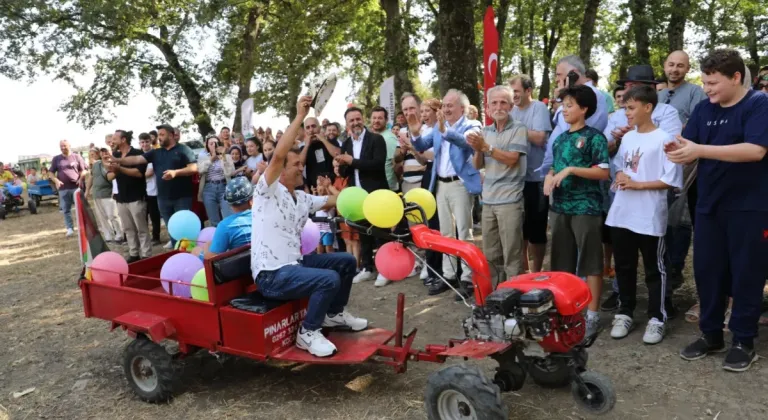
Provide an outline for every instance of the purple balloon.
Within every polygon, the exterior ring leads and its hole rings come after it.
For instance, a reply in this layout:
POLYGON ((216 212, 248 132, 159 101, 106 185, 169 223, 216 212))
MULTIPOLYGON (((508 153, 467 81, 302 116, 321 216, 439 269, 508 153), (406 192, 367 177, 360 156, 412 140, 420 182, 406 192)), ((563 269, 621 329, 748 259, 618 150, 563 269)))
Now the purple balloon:
MULTIPOLYGON (((194 276, 199 270, 203 268, 203 264, 197 256, 187 253, 179 253, 166 260, 161 269, 160 278, 164 280, 175 280, 190 284, 194 276)), ((191 298, 191 293, 190 286, 173 283, 173 296, 191 298)), ((170 293, 170 284, 167 282, 161 282, 163 287, 166 292, 170 293)))
POLYGON ((310 219, 308 219, 303 229, 301 236, 301 249, 302 255, 306 255, 316 250, 320 242, 320 231, 318 226, 310 219))
POLYGON ((202 229, 200 233, 197 238, 197 244, 205 245, 211 242, 213 238, 216 228, 214 227, 207 227, 203 229, 202 229))

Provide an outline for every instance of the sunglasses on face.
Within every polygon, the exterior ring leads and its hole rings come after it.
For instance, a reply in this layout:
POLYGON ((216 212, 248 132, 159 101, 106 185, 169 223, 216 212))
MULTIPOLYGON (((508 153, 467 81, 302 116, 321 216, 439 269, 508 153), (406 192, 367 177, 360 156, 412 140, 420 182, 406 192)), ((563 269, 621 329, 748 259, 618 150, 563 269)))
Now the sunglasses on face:
POLYGON ((675 93, 675 91, 673 90, 669 90, 668 93, 668 95, 665 101, 665 104, 670 104, 671 100, 673 97, 675 93))

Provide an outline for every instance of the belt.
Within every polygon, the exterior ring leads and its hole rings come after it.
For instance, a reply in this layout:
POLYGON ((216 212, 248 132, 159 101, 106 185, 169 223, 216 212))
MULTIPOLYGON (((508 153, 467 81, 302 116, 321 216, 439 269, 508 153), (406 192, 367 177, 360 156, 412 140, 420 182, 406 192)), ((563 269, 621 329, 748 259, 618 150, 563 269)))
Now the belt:
POLYGON ((458 181, 460 180, 459 176, 443 177, 439 177, 440 176, 437 177, 440 182, 450 183, 451 182, 458 181))
POLYGON ((215 184, 226 184, 226 180, 224 179, 222 180, 218 180, 208 181, 208 183, 215 184))

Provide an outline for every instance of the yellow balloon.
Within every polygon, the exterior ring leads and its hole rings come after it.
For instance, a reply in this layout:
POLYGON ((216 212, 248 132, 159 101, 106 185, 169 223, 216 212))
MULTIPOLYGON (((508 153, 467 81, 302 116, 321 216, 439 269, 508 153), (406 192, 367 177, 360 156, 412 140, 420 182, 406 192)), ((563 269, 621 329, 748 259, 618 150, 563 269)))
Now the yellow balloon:
MULTIPOLYGON (((432 193, 425 189, 421 188, 416 188, 405 194, 405 199, 406 203, 414 203, 419 205, 424 211, 428 220, 434 216, 437 207, 435 198, 432 193)), ((417 223, 421 223, 422 221, 421 213, 417 210, 412 210, 406 214, 406 217, 409 222, 417 223)))
POLYGON ((396 193, 390 190, 376 190, 368 195, 363 202, 363 212, 367 220, 374 226, 381 228, 391 228, 397 225, 403 217, 404 207, 402 200, 396 193))

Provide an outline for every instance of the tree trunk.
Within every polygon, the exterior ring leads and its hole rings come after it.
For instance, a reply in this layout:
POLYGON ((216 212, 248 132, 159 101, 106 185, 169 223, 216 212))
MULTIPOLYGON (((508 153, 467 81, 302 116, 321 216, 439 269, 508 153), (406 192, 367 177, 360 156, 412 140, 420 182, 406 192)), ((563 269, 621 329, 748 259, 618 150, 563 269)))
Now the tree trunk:
POLYGON ((551 10, 547 10, 542 17, 542 22, 545 28, 549 28, 549 32, 544 32, 542 47, 542 80, 539 92, 539 101, 550 96, 550 75, 553 56, 562 32, 562 23, 558 23, 550 20, 550 13, 554 12, 551 10))
POLYGON ((239 66, 237 86, 238 90, 235 106, 235 115, 232 127, 232 131, 242 133, 242 103, 248 99, 251 95, 251 81, 254 75, 255 67, 256 43, 261 30, 259 21, 263 8, 268 6, 268 0, 264 6, 260 2, 248 11, 246 23, 242 37, 243 47, 240 65, 239 66))
POLYGON ((535 61, 534 52, 535 22, 534 23, 536 9, 534 7, 530 7, 529 14, 529 22, 528 41, 527 45, 528 51, 528 60, 529 76, 533 79, 535 70, 534 65, 535 61))
POLYGON ((581 25, 581 33, 579 45, 579 56, 587 68, 591 68, 591 54, 593 46, 594 31, 596 26, 597 13, 600 2, 600 0, 586 0, 585 3, 584 13, 581 25))
POLYGON ((667 29, 668 45, 668 52, 671 53, 671 52, 684 49, 684 33, 690 6, 690 0, 672 0, 672 6, 669 25, 667 29))
POLYGON ((413 85, 409 78, 410 66, 411 62, 409 52, 409 37, 403 26, 403 19, 400 10, 400 4, 399 0, 380 0, 380 5, 385 12, 386 16, 384 35, 387 41, 385 44, 385 67, 390 75, 394 75, 395 95, 397 105, 396 108, 400 109, 399 99, 403 92, 413 92, 413 85))
POLYGON ((622 42, 621 46, 619 50, 618 61, 618 79, 623 79, 626 77, 630 58, 630 50, 628 38, 625 37, 622 42))
POLYGON ((520 63, 519 65, 520 73, 525 74, 529 74, 527 64, 528 66, 527 56, 524 50, 524 45, 523 41, 525 33, 525 24, 523 19, 524 13, 523 2, 522 0, 518 0, 516 4, 516 15, 514 20, 515 30, 515 38, 517 41, 520 63))
MULTIPOLYGON (((498 42, 498 50, 496 84, 499 85, 503 84, 502 65, 502 56, 503 46, 510 5, 510 0, 501 0, 497 11, 496 12, 497 22, 496 27, 499 39, 498 42)), ((492 0, 488 1, 492 4, 492 0)))
POLYGON ((634 27, 634 35, 636 46, 637 64, 651 64, 650 57, 650 40, 649 36, 650 30, 650 26, 649 19, 646 13, 647 0, 630 0, 629 4, 632 15, 632 24, 634 27))
POLYGON ((187 70, 183 67, 179 58, 173 47, 167 40, 161 39, 149 34, 143 34, 139 38, 149 42, 159 49, 163 56, 169 68, 180 87, 186 98, 195 123, 198 127, 198 131, 203 137, 208 134, 214 131, 211 122, 211 118, 204 106, 202 96, 195 82, 187 70))
POLYGON ((753 11, 747 11, 744 16, 745 26, 747 30, 746 45, 748 51, 751 59, 751 63, 747 63, 752 76, 756 77, 758 74, 760 66, 760 59, 758 45, 758 39, 756 30, 755 17, 753 11))
POLYGON ((478 58, 475 40, 474 25, 475 27, 474 2, 463 0, 440 0, 437 21, 437 43, 438 49, 437 70, 439 89, 442 96, 451 88, 459 89, 467 95, 471 104, 478 106, 481 104, 481 96, 478 87, 478 58))

